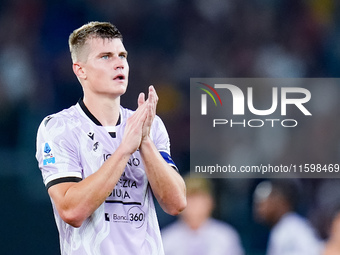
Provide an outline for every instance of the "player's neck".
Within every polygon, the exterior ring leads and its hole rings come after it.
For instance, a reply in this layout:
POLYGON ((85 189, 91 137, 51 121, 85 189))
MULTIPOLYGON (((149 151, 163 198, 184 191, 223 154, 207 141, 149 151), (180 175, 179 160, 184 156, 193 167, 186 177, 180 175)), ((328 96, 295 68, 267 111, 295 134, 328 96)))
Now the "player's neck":
POLYGON ((100 98, 100 99, 89 96, 84 95, 84 97, 83 101, 85 105, 95 118, 104 126, 114 126, 116 125, 119 118, 120 104, 120 97, 112 98, 104 97, 100 98))

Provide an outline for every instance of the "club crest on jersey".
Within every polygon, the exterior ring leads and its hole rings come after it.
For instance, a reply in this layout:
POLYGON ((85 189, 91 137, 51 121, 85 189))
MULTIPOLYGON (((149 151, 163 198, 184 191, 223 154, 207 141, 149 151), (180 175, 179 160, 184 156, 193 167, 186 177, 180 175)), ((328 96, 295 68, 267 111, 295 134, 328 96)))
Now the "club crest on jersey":
POLYGON ((52 151, 51 147, 47 141, 42 147, 43 149, 43 164, 44 166, 50 164, 55 164, 55 158, 52 152, 52 151))

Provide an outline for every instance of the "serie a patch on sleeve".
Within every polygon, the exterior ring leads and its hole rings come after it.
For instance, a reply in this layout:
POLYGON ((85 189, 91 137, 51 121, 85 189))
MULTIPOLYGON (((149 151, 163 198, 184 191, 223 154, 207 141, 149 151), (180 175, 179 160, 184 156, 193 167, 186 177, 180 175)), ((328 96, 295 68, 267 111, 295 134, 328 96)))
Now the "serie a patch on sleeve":
POLYGON ((49 142, 45 142, 42 144, 43 156, 43 164, 44 166, 50 164, 55 164, 55 156, 54 158, 53 152, 51 146, 49 142))

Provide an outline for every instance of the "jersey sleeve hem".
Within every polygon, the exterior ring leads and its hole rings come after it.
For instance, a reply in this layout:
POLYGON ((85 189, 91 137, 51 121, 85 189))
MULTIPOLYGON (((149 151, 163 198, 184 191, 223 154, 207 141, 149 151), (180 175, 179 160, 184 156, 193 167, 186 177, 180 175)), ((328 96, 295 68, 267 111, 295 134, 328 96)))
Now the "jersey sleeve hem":
POLYGON ((76 177, 62 177, 64 178, 59 178, 49 182, 49 183, 46 184, 46 188, 47 190, 51 187, 57 184, 67 182, 79 182, 83 179, 76 177))
POLYGON ((82 178, 81 173, 77 172, 67 172, 63 173, 59 173, 46 178, 45 183, 44 181, 46 189, 48 189, 52 186, 60 183, 67 182, 78 182, 82 180, 82 178))

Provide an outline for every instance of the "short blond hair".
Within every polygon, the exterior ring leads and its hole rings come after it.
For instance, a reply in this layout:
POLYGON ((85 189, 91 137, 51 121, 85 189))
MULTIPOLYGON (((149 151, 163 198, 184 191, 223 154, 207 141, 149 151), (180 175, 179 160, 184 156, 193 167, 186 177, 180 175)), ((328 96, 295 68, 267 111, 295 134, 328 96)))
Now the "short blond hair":
POLYGON ((82 50, 88 39, 95 38, 112 39, 116 38, 123 39, 122 35, 115 25, 114 25, 109 22, 103 22, 93 21, 95 22, 90 22, 73 31, 69 37, 69 47, 71 54, 72 61, 75 62, 79 60, 79 55, 82 50))
POLYGON ((207 179, 203 178, 192 178, 189 176, 185 176, 184 179, 186 186, 187 195, 190 196, 188 195, 203 194, 201 193, 207 194, 213 196, 214 191, 213 190, 213 186, 211 181, 207 179))

